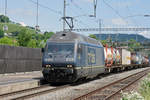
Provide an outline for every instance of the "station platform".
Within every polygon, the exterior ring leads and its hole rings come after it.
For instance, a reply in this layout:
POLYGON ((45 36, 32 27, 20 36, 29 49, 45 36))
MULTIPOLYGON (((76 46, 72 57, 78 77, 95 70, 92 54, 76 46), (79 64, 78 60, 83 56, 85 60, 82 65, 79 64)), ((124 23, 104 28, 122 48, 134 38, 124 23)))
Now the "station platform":
POLYGON ((0 74, 0 95, 3 94, 4 94, 8 93, 22 90, 31 88, 38 87, 41 83, 42 80, 44 80, 42 74, 42 72, 40 71, 36 71, 34 72, 30 72, 20 73, 4 74, 0 74))

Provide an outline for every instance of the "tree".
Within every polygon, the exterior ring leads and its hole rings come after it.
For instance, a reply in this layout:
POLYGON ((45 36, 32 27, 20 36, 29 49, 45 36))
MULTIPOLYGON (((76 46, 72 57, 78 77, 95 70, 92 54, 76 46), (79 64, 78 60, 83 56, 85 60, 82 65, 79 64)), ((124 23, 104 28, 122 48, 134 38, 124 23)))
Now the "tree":
POLYGON ((8 17, 3 15, 0 15, 0 22, 5 23, 9 23, 10 21, 8 17))
POLYGON ((4 37, 4 31, 0 30, 0 38, 4 37))
POLYGON ((93 34, 90 34, 89 37, 97 40, 99 39, 93 34))
POLYGON ((45 32, 44 35, 44 40, 46 41, 55 33, 51 32, 45 32))
POLYGON ((28 42, 27 47, 33 48, 37 48, 37 41, 34 39, 32 39, 28 42))
POLYGON ((19 33, 18 37, 18 41, 20 46, 26 46, 24 47, 28 46, 28 44, 32 38, 32 34, 26 29, 22 29, 19 33))
POLYGON ((129 49, 129 50, 133 52, 134 51, 140 50, 139 49, 143 46, 139 43, 135 41, 137 40, 132 39, 130 40, 129 41, 129 45, 128 43, 129 49))

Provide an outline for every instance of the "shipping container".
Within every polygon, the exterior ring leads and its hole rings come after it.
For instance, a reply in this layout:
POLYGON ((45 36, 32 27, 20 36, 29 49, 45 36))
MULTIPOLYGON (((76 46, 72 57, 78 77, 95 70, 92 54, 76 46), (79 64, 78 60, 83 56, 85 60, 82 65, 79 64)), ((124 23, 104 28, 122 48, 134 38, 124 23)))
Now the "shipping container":
POLYGON ((127 65, 131 64, 131 52, 125 49, 121 49, 121 55, 122 65, 127 65))

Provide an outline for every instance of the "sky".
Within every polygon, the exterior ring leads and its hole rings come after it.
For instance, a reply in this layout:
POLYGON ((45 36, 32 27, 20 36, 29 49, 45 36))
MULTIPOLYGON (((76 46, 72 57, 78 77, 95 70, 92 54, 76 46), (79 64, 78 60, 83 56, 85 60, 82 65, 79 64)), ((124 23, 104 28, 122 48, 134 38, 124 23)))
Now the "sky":
MULTIPOLYGON (((96 18, 88 17, 88 15, 92 15, 94 10, 93 9, 93 4, 92 0, 67 0, 66 15, 70 16, 75 18, 74 23, 75 28, 94 28, 98 27, 98 19, 102 19, 102 27, 150 27, 150 17, 143 17, 143 15, 150 14, 150 8, 149 3, 150 5, 150 0, 98 0, 97 7, 97 14, 96 18)), ((63 30, 61 17, 63 16, 63 0, 39 0, 39 4, 43 6, 39 6, 39 25, 41 30, 44 31, 52 31, 54 32, 63 30)), ((25 25, 33 26, 33 28, 36 24, 36 5, 32 2, 36 2, 38 0, 7 0, 8 3, 7 16, 9 16, 11 20, 17 22, 21 23, 25 25)), ((0 14, 4 14, 5 0, 0 0, 0 14)), ((141 34, 143 33, 147 35, 148 35, 148 32, 141 32, 141 34)), ((87 32, 88 35, 91 32, 87 32)), ((97 33, 99 32, 94 32, 97 33)))

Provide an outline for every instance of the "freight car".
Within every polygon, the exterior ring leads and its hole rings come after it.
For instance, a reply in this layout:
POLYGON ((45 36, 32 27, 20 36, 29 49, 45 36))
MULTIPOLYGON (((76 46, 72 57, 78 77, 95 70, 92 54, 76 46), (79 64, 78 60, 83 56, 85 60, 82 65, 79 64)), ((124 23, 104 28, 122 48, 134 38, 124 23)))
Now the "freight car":
POLYGON ((115 71, 124 70, 124 69, 138 66, 147 65, 149 62, 149 60, 138 53, 139 54, 133 54, 129 51, 125 49, 119 48, 114 48, 106 46, 104 48, 103 46, 100 42, 94 39, 72 32, 59 32, 54 35, 48 40, 44 49, 42 49, 43 55, 42 64, 43 70, 42 72, 45 79, 49 82, 55 83, 56 82, 74 82, 78 80, 78 79, 82 79, 93 78, 103 73, 110 73, 111 71, 115 71))

